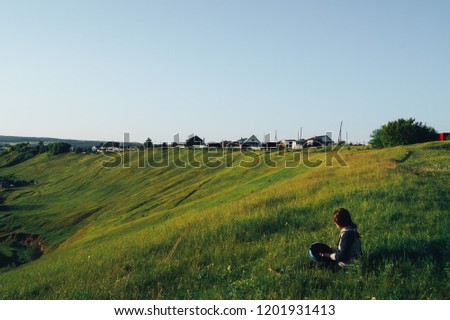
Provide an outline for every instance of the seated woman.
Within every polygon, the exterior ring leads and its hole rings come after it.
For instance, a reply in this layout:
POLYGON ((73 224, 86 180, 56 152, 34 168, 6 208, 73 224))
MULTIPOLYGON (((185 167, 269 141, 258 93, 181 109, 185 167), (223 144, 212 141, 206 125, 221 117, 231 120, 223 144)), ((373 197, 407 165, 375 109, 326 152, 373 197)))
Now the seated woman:
POLYGON ((319 256, 325 261, 334 261, 338 263, 340 267, 345 267, 347 263, 351 263, 356 258, 361 255, 361 245, 360 236, 357 230, 357 226, 352 220, 349 211, 343 208, 341 208, 334 211, 333 216, 333 220, 338 228, 340 228, 340 237, 338 243, 337 248, 333 250, 333 253, 320 253, 319 256))

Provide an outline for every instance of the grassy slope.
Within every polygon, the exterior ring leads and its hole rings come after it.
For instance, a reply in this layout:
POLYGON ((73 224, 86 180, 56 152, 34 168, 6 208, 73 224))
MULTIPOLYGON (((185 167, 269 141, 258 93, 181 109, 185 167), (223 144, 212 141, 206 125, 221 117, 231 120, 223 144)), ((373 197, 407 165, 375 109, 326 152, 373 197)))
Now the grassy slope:
MULTIPOLYGON (((388 299, 427 299, 448 298, 450 167, 449 142, 420 145, 373 151, 350 149, 342 153, 350 167, 288 168, 269 168, 263 165, 251 169, 238 167, 230 168, 137 168, 137 159, 131 159, 131 168, 101 168, 102 156, 78 155, 70 154, 49 159, 42 155, 14 167, 0 170, 0 175, 14 174, 20 179, 33 180, 38 184, 0 195, 6 199, 0 212, 1 231, 41 234, 48 247, 42 258, 0 274, 0 298, 141 299, 163 298, 236 299, 276 299, 331 298, 366 299, 374 297, 388 299), (364 255, 355 269, 336 272, 309 267, 306 251, 310 243, 318 240, 334 244, 339 233, 330 220, 332 210, 342 206, 349 208, 363 235, 364 255), (287 268, 287 273, 280 276, 267 271, 270 266, 287 268)), ((227 162, 251 161, 250 157, 228 155, 227 162)))

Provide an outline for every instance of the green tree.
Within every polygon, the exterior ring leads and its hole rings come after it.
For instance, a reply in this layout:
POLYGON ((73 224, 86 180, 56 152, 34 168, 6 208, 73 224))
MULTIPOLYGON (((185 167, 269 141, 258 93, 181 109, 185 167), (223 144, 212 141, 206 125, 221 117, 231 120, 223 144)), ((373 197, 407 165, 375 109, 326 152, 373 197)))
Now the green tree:
POLYGON ((84 153, 89 154, 93 153, 92 148, 92 147, 87 146, 82 148, 82 152, 86 152, 84 153))
POLYGON ((71 146, 70 144, 62 142, 57 142, 59 143, 52 143, 48 144, 48 155, 51 156, 70 152, 71 146))
POLYGON ((414 118, 405 119, 401 118, 397 120, 389 122, 378 129, 374 130, 371 136, 370 144, 376 148, 391 147, 399 145, 405 145, 436 140, 436 136, 437 132, 434 128, 427 126, 421 122, 416 122, 414 118))
POLYGON ((47 152, 47 148, 44 144, 43 141, 40 141, 37 146, 37 149, 39 154, 47 152))
POLYGON ((153 148, 153 143, 151 139, 149 138, 148 137, 144 144, 144 148, 146 149, 150 149, 153 148))

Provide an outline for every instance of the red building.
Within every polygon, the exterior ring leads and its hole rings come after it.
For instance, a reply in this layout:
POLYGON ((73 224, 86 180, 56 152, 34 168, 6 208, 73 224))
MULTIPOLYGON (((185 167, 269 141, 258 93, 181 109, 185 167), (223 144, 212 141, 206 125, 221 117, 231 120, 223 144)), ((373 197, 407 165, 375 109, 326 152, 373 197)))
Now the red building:
POLYGON ((443 133, 439 133, 438 136, 440 141, 449 140, 450 138, 450 133, 446 132, 441 132, 443 133))

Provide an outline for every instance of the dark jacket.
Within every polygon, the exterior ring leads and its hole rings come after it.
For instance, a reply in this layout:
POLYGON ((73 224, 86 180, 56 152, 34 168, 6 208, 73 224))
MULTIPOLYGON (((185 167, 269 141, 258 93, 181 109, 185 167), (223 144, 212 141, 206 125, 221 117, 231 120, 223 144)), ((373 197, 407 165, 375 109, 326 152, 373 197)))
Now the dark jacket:
POLYGON ((341 230, 336 252, 329 257, 339 263, 346 263, 351 262, 351 260, 361 255, 361 242, 355 228, 351 227, 346 227, 341 230))

